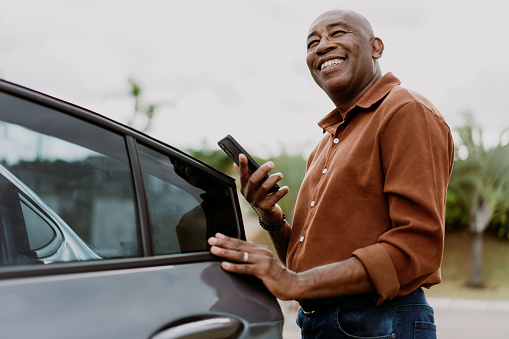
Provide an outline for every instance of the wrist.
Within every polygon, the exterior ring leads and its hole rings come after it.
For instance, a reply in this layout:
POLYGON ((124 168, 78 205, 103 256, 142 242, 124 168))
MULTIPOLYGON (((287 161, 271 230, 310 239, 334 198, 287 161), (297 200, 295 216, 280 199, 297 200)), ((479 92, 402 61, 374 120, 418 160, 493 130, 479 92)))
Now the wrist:
POLYGON ((275 225, 268 225, 263 222, 261 218, 260 216, 259 218, 259 223, 260 225, 264 230, 272 232, 281 229, 286 223, 286 217, 284 211, 283 214, 283 218, 281 222, 275 225))

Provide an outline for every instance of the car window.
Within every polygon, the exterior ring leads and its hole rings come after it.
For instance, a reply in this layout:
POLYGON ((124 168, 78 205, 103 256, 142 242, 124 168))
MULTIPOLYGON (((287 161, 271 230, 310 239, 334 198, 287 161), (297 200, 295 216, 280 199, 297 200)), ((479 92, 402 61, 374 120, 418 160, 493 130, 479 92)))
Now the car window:
POLYGON ((234 237, 238 236, 238 229, 231 192, 228 186, 195 166, 188 161, 162 153, 143 145, 138 145, 138 149, 147 199, 154 252, 156 255, 207 251, 207 239, 218 231, 234 237))
POLYGON ((10 194, 0 208, 2 220, 1 231, 5 234, 15 234, 18 241, 9 244, 11 254, 17 250, 12 248, 18 246, 18 252, 28 251, 28 256, 35 254, 35 261, 48 263, 61 261, 92 260, 111 258, 132 257, 141 255, 135 212, 135 204, 130 170, 124 137, 108 130, 61 112, 5 94, 0 93, 0 172, 4 186, 16 191, 18 195, 10 194), (58 247, 49 246, 60 235, 62 240, 58 247), (19 244, 28 242, 28 250, 19 244), (20 240, 24 235, 28 239, 20 240))
POLYGON ((50 221, 37 211, 35 207, 20 197, 20 203, 29 242, 30 250, 34 250, 41 249, 47 246, 55 239, 57 234, 52 226, 50 221))

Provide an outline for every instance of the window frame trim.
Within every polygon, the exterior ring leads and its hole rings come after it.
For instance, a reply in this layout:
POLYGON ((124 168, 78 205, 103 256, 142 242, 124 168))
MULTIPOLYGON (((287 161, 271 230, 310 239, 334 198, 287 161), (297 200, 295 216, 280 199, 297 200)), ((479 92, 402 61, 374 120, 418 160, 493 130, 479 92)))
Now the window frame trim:
POLYGON ((39 277, 73 274, 97 272, 106 272, 120 270, 125 270, 149 267, 156 267, 167 266, 170 268, 175 265, 190 264, 204 262, 219 262, 223 260, 205 251, 200 253, 164 255, 149 257, 127 258, 73 262, 62 262, 49 264, 33 265, 5 266, 0 271, 0 281, 8 279, 30 278, 39 277))
POLYGON ((145 186, 143 178, 140 160, 138 152, 136 140, 131 136, 126 135, 125 138, 127 153, 132 176, 134 195, 136 210, 136 221, 139 226, 138 230, 140 238, 142 254, 143 257, 152 257, 154 252, 152 244, 152 237, 150 227, 150 219, 148 203, 146 196, 145 186))

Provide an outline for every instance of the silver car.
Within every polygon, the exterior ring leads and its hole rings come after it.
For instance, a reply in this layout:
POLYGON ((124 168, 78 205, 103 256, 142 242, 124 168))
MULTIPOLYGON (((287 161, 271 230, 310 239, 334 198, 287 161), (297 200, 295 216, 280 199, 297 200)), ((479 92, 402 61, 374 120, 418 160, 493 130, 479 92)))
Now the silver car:
POLYGON ((93 260, 102 258, 86 245, 64 221, 50 208, 29 188, 4 167, 0 164, 0 189, 2 193, 0 203, 0 208, 7 223, 15 225, 25 224, 28 241, 33 252, 31 257, 22 257, 15 247, 6 245, 16 241, 11 230, 4 226, 2 234, 6 248, 2 253, 3 264, 19 265, 25 263, 27 259, 39 260, 46 264, 60 262, 93 260), (10 219, 7 219, 10 212, 17 210, 21 207, 21 213, 11 213, 10 219))
POLYGON ((243 224, 234 179, 174 148, 92 112, 10 83, 0 82, 0 338, 282 338, 283 316, 277 301, 257 278, 227 273, 220 268, 218 259, 209 253, 207 238, 218 232, 245 240, 243 224))

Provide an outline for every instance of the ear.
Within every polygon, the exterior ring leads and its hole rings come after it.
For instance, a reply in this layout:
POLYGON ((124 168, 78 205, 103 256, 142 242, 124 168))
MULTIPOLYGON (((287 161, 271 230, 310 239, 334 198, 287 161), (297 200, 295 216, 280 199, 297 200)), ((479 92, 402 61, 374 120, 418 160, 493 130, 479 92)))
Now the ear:
POLYGON ((381 39, 377 37, 374 37, 372 43, 372 57, 373 59, 377 59, 381 58, 384 50, 384 45, 381 39))

